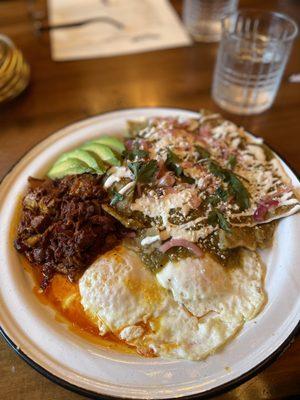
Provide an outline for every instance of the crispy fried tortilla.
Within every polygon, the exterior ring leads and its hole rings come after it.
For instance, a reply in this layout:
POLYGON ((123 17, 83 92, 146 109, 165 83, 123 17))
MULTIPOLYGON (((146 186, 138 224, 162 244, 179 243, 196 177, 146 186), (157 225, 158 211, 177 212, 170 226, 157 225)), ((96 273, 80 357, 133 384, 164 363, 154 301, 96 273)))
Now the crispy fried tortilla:
MULTIPOLYGON (((289 179, 279 160, 261 139, 250 136, 241 128, 215 114, 202 111, 197 119, 167 118, 154 118, 135 122, 130 120, 129 129, 132 138, 127 142, 127 154, 124 159, 123 168, 131 170, 131 179, 136 181, 135 188, 119 202, 113 206, 115 215, 119 214, 119 220, 130 218, 132 229, 155 227, 162 233, 164 238, 182 239, 197 243, 224 258, 229 255, 224 250, 242 246, 252 250, 266 245, 271 242, 274 226, 262 228, 263 225, 295 213, 300 209, 300 204, 289 179), (238 235, 239 229, 244 235, 238 235)), ((120 180, 114 187, 122 190, 130 181, 128 174, 124 181, 120 180)))

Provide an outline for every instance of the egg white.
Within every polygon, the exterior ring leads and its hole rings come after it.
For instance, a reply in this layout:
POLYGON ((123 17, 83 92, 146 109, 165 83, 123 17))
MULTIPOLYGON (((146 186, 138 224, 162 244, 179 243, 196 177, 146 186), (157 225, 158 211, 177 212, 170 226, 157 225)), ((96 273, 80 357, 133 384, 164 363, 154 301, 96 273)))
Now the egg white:
POLYGON ((103 334, 108 330, 115 332, 121 332, 123 328, 143 322, 147 322, 150 316, 155 317, 159 315, 159 311, 166 301, 165 290, 158 285, 154 276, 144 267, 136 253, 122 246, 120 246, 98 258, 88 270, 84 274, 80 280, 79 285, 82 305, 87 313, 93 318, 98 319, 103 334), (103 326, 107 327, 106 331, 103 326))
POLYGON ((176 262, 168 262, 166 266, 156 275, 159 282, 163 287, 171 291, 175 300, 179 303, 183 304, 194 316, 201 317, 210 312, 215 312, 222 316, 223 319, 230 320, 237 319, 242 321, 251 319, 259 312, 265 301, 265 293, 263 289, 264 271, 264 267, 259 257, 256 253, 245 249, 241 250, 240 265, 235 267, 224 267, 215 261, 207 254, 202 258, 190 258, 182 259, 176 262))
POLYGON ((119 246, 113 250, 98 258, 82 277, 79 284, 82 305, 90 319, 97 322, 100 329, 100 335, 110 331, 131 346, 135 346, 139 352, 145 355, 154 355, 166 358, 181 358, 193 360, 203 359, 223 345, 243 326, 244 322, 257 314, 266 299, 263 288, 264 266, 256 254, 245 250, 242 255, 242 266, 235 268, 226 269, 207 256, 201 259, 187 258, 174 263, 169 262, 157 277, 148 270, 134 251, 123 246, 119 246))

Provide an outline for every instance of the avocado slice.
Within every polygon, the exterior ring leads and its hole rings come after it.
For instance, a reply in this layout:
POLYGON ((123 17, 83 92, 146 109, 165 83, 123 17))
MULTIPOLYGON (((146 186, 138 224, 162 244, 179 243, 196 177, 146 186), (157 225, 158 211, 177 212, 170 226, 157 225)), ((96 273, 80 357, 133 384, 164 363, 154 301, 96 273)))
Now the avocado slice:
POLYGON ((51 169, 49 171, 47 175, 50 179, 57 179, 62 178, 68 175, 73 175, 87 173, 95 173, 96 171, 88 166, 86 163, 75 158, 70 158, 58 163, 55 163, 51 169))
POLYGON ((104 135, 100 137, 91 141, 92 143, 96 143, 103 144, 111 148, 111 149, 119 154, 122 154, 125 149, 125 147, 121 140, 111 136, 104 135))
POLYGON ((92 142, 87 142, 80 148, 87 151, 97 156, 103 161, 111 165, 118 166, 120 165, 120 162, 112 150, 107 146, 106 145, 92 142))
POLYGON ((105 165, 103 163, 100 159, 96 160, 94 156, 92 154, 85 150, 81 149, 75 149, 75 150, 62 154, 56 162, 55 165, 71 158, 77 159, 83 162, 96 171, 97 173, 102 174, 106 171, 105 165))

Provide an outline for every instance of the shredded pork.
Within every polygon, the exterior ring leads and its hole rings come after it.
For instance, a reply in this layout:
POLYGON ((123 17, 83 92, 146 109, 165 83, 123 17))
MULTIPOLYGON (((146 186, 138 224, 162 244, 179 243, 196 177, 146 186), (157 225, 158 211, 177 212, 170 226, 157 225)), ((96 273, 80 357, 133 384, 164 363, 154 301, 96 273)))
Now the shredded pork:
POLYGON ((40 269, 42 276, 41 288, 46 288, 52 277, 57 272, 66 275, 72 280, 76 279, 92 262, 96 256, 106 251, 116 245, 121 237, 124 230, 116 220, 104 212, 101 206, 107 196, 101 184, 101 178, 94 175, 84 174, 75 176, 70 176, 57 180, 29 178, 29 186, 22 202, 22 216, 18 228, 17 237, 14 243, 17 250, 25 255, 29 261, 40 269))

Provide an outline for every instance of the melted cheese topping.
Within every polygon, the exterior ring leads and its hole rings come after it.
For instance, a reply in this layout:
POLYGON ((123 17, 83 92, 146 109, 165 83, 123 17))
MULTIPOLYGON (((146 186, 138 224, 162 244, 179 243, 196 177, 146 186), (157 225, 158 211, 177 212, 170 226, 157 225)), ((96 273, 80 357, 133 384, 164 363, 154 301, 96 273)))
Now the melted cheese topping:
POLYGON ((168 219, 170 215, 170 211, 179 208, 185 217, 191 211, 192 207, 191 201, 193 197, 198 195, 196 188, 187 188, 183 187, 178 189, 175 193, 173 192, 169 194, 164 195, 160 197, 153 191, 137 199, 131 206, 131 211, 139 211, 144 213, 152 218, 156 218, 161 217, 162 221, 162 226, 166 227, 168 223, 168 219))
POLYGON ((181 238, 196 242, 201 238, 204 238, 208 235, 213 232, 215 228, 204 224, 200 229, 192 229, 195 224, 200 222, 206 220, 206 217, 201 217, 194 221, 186 223, 185 218, 194 208, 193 202, 201 195, 195 187, 186 188, 185 186, 178 186, 176 191, 159 197, 155 191, 151 191, 136 200, 131 206, 131 211, 139 211, 151 218, 155 220, 155 225, 164 230, 166 237, 181 238), (174 224, 169 220, 174 210, 180 211, 179 221, 183 222, 174 224))
POLYGON ((219 115, 200 115, 199 121, 167 118, 156 118, 148 121, 148 126, 138 134, 136 140, 146 141, 151 158, 166 162, 169 148, 179 159, 185 175, 194 179, 196 183, 188 185, 178 183, 169 191, 160 191, 159 195, 155 189, 141 195, 131 206, 131 211, 138 211, 151 218, 156 226, 167 231, 169 235, 175 238, 182 238, 196 242, 213 232, 214 228, 208 223, 207 217, 213 208, 209 203, 204 214, 188 220, 184 217, 189 216, 206 199, 222 186, 224 190, 228 190, 228 183, 222 181, 221 177, 211 172, 206 159, 199 159, 195 145, 201 146, 209 152, 211 160, 216 161, 221 168, 229 169, 228 161, 232 156, 237 161, 233 171, 249 193, 250 206, 244 210, 240 210, 238 203, 223 200, 219 202, 218 208, 227 220, 234 226, 253 226, 258 223, 253 216, 260 205, 270 199, 279 204, 270 208, 265 222, 294 213, 300 209, 300 205, 290 186, 290 181, 284 172, 278 159, 274 157, 268 161, 261 139, 251 138, 244 133, 243 129, 228 121, 221 120, 219 115), (171 222, 171 214, 178 208, 183 218, 178 220, 175 224, 171 222), (198 205, 194 200, 198 198, 198 205))

